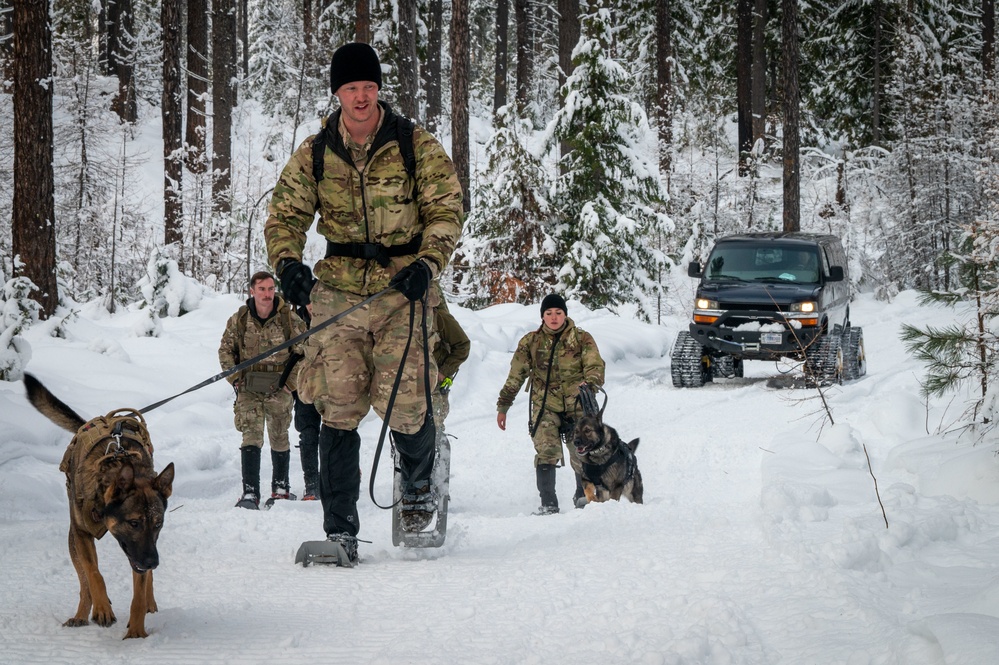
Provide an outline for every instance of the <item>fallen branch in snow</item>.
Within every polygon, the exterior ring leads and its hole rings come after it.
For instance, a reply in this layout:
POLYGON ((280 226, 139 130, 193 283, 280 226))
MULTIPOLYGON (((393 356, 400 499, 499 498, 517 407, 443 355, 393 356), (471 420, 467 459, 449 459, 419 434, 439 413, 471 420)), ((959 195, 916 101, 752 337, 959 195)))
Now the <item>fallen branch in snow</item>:
POLYGON ((877 484, 877 480, 873 472, 869 455, 865 444, 862 445, 865 453, 865 457, 867 458, 868 468, 874 482, 875 491, 882 513, 885 523, 886 529, 888 529, 889 525, 883 503, 880 496, 877 484))

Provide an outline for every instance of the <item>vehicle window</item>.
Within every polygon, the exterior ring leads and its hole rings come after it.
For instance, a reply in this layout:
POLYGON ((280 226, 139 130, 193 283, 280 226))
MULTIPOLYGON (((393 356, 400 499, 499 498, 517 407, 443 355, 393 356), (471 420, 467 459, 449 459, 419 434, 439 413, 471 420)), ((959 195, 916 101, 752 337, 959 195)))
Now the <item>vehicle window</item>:
POLYGON ((704 274, 704 279, 711 281, 761 281, 805 283, 815 283, 819 282, 820 258, 816 247, 802 246, 757 245, 740 245, 717 246, 710 256, 704 274))

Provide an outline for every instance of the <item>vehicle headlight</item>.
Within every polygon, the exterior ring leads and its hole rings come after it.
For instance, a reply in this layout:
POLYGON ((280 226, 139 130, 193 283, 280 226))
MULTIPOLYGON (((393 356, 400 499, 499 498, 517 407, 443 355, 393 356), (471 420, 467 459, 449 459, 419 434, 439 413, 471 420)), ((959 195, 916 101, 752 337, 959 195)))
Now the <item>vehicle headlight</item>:
POLYGON ((818 308, 817 303, 813 301, 802 302, 793 304, 789 307, 791 312, 808 314, 815 313, 818 308))
POLYGON ((716 310, 718 309, 718 305, 717 301, 701 298, 697 298, 695 304, 695 309, 707 309, 716 310))
POLYGON ((710 325, 715 323, 718 319, 720 315, 718 303, 715 301, 703 298, 697 298, 695 301, 695 308, 693 314, 693 319, 695 323, 710 325))

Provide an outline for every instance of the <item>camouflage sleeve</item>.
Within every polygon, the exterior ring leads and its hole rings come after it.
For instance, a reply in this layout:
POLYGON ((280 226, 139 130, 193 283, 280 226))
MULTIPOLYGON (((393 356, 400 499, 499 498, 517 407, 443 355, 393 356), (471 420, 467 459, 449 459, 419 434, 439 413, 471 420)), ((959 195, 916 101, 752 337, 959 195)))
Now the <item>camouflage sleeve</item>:
POLYGON ((470 340, 455 318, 445 310, 438 308, 436 312, 437 320, 440 324, 438 333, 449 348, 449 352, 439 365, 439 372, 447 377, 453 377, 462 363, 468 358, 470 351, 470 340))
POLYGON ((428 259, 435 277, 441 272, 449 261, 462 232, 463 218, 463 193, 454 165, 442 146, 434 136, 420 127, 414 129, 414 151, 417 157, 417 200, 424 225, 422 244, 419 253, 419 257, 428 259))
MULTIPOLYGON (((304 333, 308 328, 303 319, 292 309, 290 318, 291 322, 291 327, 292 337, 296 337, 304 333)), ((290 351, 294 354, 304 355, 305 349, 305 342, 300 342, 300 343, 292 345, 290 351)))
POLYGON ((581 336, 583 375, 585 382, 599 388, 603 386, 605 379, 605 363, 600 354, 598 348, 594 339, 590 333, 580 330, 581 336))
POLYGON ((312 226, 318 206, 317 185, 312 172, 312 142, 315 136, 310 136, 300 145, 284 168, 275 186, 268 208, 268 218, 264 226, 264 235, 270 266, 276 267, 281 258, 301 259, 307 232, 312 226))
POLYGON ((511 361, 511 368, 506 381, 500 392, 499 398, 497 402, 497 409, 499 413, 506 413, 512 405, 517 393, 531 371, 531 360, 530 343, 533 333, 527 333, 520 341, 511 361))
MULTIPOLYGON (((220 365, 223 370, 227 370, 239 363, 238 357, 239 341, 237 337, 238 328, 237 324, 238 318, 238 312, 229 318, 222 336, 220 345, 218 350, 218 354, 220 365)), ((239 378, 238 373, 226 377, 230 384, 234 383, 239 378)))

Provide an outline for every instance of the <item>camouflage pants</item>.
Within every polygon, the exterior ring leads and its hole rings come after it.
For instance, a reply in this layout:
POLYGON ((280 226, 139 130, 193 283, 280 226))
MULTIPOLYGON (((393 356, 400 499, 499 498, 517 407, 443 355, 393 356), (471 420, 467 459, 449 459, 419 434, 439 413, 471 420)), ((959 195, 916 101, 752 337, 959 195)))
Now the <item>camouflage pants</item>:
POLYGON ((242 447, 252 446, 263 447, 264 429, 266 424, 268 439, 272 451, 281 452, 290 450, 289 429, 292 422, 293 397, 288 391, 280 390, 272 394, 253 393, 241 390, 237 395, 234 405, 234 420, 236 429, 242 433, 242 447))
MULTIPOLYGON (((564 462, 562 441, 559 430, 562 425, 565 414, 552 412, 546 409, 542 414, 540 423, 532 439, 536 452, 534 461, 535 467, 542 464, 550 464, 557 465, 564 462)), ((581 471, 581 463, 574 447, 571 443, 571 432, 567 436, 570 466, 578 475, 581 471)), ((576 414, 569 413, 571 418, 576 414)))
MULTIPOLYGON (((299 363, 298 392, 303 401, 314 404, 326 425, 341 430, 355 430, 372 407, 383 420, 406 345, 410 338, 410 303, 400 292, 389 290, 370 303, 310 337, 307 341, 304 359, 299 363)), ((424 349, 422 326, 423 305, 417 301, 410 345, 389 424, 391 430, 405 434, 417 434, 425 420, 426 400, 424 349)), ((319 281, 311 292, 312 320, 314 326, 360 302, 365 297, 333 289, 319 281)), ((433 381, 437 375, 437 368, 430 353, 429 375, 433 381)), ((432 309, 427 310, 427 330, 432 331, 433 318, 432 309)), ((436 340, 430 331, 429 349, 436 340)))

